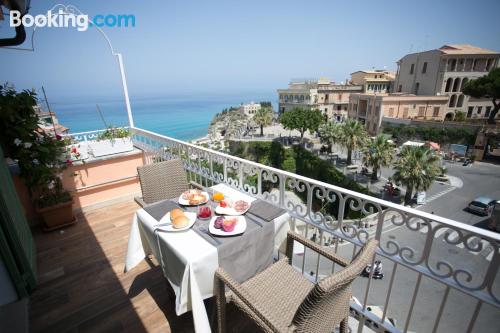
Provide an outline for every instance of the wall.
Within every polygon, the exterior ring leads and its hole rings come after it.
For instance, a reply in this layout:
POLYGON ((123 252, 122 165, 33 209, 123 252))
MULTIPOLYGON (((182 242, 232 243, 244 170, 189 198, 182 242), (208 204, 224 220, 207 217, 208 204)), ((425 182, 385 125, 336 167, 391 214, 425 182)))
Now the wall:
POLYGON ((407 55, 400 60, 398 73, 394 85, 394 92, 398 92, 399 85, 403 86, 401 92, 411 93, 415 93, 415 83, 420 82, 418 93, 420 95, 435 95, 437 85, 439 88, 438 79, 438 74, 440 70, 440 56, 439 58, 440 51, 436 50, 428 51, 419 53, 415 53, 407 55), (427 66, 426 73, 422 73, 422 69, 424 62, 427 62, 427 66), (410 74, 411 66, 414 63, 414 70, 413 74, 410 74))
POLYGON ((73 166, 65 170, 63 181, 64 187, 71 192, 74 198, 74 209, 80 209, 84 208, 123 197, 132 196, 140 193, 140 187, 137 175, 137 167, 143 165, 143 155, 142 151, 137 151, 132 154, 127 154, 103 160, 73 166))
MULTIPOLYGON (((74 198, 74 204, 73 208, 76 210, 83 210, 101 206, 115 201, 124 200, 132 200, 133 196, 141 194, 140 185, 137 176, 137 167, 143 165, 143 152, 137 149, 131 153, 127 153, 107 156, 104 159, 92 161, 82 164, 76 164, 66 169, 63 176, 63 184, 65 188, 69 190, 74 198), (108 182, 121 179, 127 177, 132 177, 134 178, 108 183, 108 182)), ((37 213, 34 205, 28 194, 27 188, 19 177, 14 175, 13 178, 17 193, 24 209, 27 220, 33 225, 39 223, 40 219, 37 213)))

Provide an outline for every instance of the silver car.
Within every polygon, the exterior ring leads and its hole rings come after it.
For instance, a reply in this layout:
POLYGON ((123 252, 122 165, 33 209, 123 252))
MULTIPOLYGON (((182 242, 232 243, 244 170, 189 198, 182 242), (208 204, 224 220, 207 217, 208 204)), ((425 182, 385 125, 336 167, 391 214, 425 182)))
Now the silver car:
POLYGON ((487 197, 481 196, 472 201, 467 207, 470 212, 478 213, 478 214, 486 216, 490 215, 496 202, 497 201, 487 197))

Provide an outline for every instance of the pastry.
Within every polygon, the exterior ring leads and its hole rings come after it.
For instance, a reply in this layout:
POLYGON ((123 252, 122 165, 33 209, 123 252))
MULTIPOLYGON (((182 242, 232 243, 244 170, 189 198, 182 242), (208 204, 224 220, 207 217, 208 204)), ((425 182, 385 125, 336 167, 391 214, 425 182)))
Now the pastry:
POLYGON ((189 225, 189 220, 184 214, 183 216, 179 216, 175 218, 172 222, 172 224, 173 228, 177 229, 184 228, 189 225))
POLYGON ((178 208, 176 208, 170 211, 170 218, 172 222, 175 218, 176 218, 180 216, 185 216, 184 211, 178 208))

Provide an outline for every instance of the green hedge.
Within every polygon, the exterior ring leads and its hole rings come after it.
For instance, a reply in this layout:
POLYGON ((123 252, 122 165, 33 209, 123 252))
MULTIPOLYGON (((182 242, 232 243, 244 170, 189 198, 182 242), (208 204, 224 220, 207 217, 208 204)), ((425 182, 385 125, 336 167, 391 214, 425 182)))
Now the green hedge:
POLYGON ((384 125, 383 132, 392 135, 400 143, 413 139, 417 139, 436 142, 440 144, 449 144, 453 143, 460 144, 474 144, 476 138, 477 130, 461 128, 447 127, 440 128, 436 127, 412 126, 388 125, 384 125))
MULTIPOLYGON (((328 162, 321 159, 314 154, 301 147, 297 146, 293 148, 285 148, 278 142, 243 142, 229 141, 230 154, 236 156, 294 173, 306 177, 369 195, 373 194, 353 180, 347 177, 340 171, 328 162)), ((338 201, 323 206, 321 200, 317 199, 314 194, 313 205, 313 210, 327 212, 331 215, 338 216, 338 201)), ((349 209, 350 200, 348 201, 345 208, 344 218, 357 218, 361 217, 361 213, 349 209)), ((263 191, 269 191, 279 184, 263 181, 263 191)), ((257 176, 246 177, 246 183, 252 185, 256 185, 257 181, 257 176)), ((296 194, 306 203, 308 193, 295 191, 296 194)))

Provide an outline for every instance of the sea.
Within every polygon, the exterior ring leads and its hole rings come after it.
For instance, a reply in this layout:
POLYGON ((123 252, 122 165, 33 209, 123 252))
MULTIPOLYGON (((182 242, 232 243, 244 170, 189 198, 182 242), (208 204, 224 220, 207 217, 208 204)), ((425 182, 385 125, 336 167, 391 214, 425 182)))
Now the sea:
MULTIPOLYGON (((135 126, 167 136, 186 141, 201 138, 207 134, 209 125, 214 115, 231 106, 238 106, 243 103, 266 101, 271 101, 275 110, 277 110, 277 98, 275 93, 271 92, 268 94, 264 93, 252 94, 240 94, 209 96, 196 95, 192 96, 173 96, 134 98, 130 99, 135 126)), ((102 99, 92 102, 90 97, 87 101, 69 101, 50 103, 51 108, 55 113, 61 124, 69 128, 71 133, 75 133, 102 129, 108 126, 128 126, 128 118, 124 99, 102 99)))

